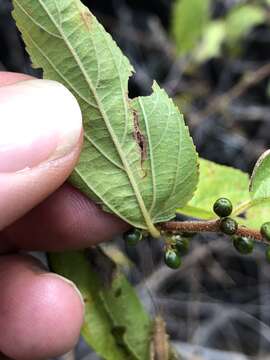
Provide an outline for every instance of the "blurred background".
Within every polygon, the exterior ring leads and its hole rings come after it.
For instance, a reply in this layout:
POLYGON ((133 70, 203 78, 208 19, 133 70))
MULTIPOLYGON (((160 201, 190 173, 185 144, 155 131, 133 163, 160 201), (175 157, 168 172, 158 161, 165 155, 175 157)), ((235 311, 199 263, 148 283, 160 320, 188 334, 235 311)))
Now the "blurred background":
MULTIPOLYGON (((200 156, 219 163, 233 166, 250 173, 258 157, 270 144, 270 0, 122 0, 84 0, 87 5, 111 34, 136 69, 136 73, 130 81, 130 97, 150 94, 153 78, 172 96, 185 117, 200 156)), ((122 264, 148 310, 155 316, 159 311, 166 320, 170 337, 183 359, 202 360, 219 360, 270 359, 270 265, 265 262, 263 247, 258 246, 251 256, 244 257, 237 254, 226 238, 220 235, 197 235, 192 239, 190 252, 186 256, 181 270, 173 271, 164 266, 162 260, 162 244, 150 239, 142 243, 135 249, 127 248, 121 239, 115 239, 114 251, 122 250, 125 256, 119 255, 122 264)), ((33 69, 11 15, 11 0, 0 0, 0 70, 21 72, 41 77, 42 73, 33 69)), ((75 350, 64 358, 91 360, 98 359, 82 340, 75 350)))

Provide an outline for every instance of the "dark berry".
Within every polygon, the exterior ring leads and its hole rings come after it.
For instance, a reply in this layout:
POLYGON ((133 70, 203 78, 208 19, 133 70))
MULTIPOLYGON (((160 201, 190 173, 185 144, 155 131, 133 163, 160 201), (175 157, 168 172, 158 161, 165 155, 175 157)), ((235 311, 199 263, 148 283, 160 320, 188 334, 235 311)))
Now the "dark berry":
POLYGON ((240 253, 245 255, 246 254, 251 254, 254 248, 254 242, 251 238, 247 237, 235 236, 233 238, 233 244, 236 250, 240 253))
POLYGON ((180 235, 173 235, 171 239, 172 240, 172 244, 175 250, 181 255, 185 255, 188 253, 189 247, 189 241, 188 239, 183 237, 180 235))
POLYGON ((267 262, 270 263, 270 246, 267 246, 265 253, 266 259, 267 262))
POLYGON ((220 230, 224 233, 228 235, 232 235, 235 234, 238 228, 238 224, 234 219, 227 217, 222 219, 221 218, 220 225, 220 230))
POLYGON ((165 264, 169 267, 173 269, 176 269, 180 267, 181 263, 181 258, 179 254, 175 251, 171 249, 168 250, 167 249, 164 255, 164 258, 165 264))
POLYGON ((232 204, 230 200, 226 198, 220 198, 214 203, 213 210, 219 217, 225 217, 229 216, 232 212, 232 204))
POLYGON ((261 234, 265 239, 270 240, 270 222, 267 222, 263 224, 262 225, 260 229, 261 234))
POLYGON ((142 238, 142 231, 139 229, 133 229, 124 233, 123 237, 126 243, 131 246, 135 246, 142 238))

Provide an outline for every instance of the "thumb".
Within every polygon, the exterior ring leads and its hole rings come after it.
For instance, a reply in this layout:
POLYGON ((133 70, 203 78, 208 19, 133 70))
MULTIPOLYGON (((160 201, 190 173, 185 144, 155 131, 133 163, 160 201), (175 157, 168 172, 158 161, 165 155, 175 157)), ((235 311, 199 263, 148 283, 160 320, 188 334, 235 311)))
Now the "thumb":
POLYGON ((82 140, 82 124, 80 108, 72 94, 63 86, 55 82, 46 80, 27 80, 0 87, 0 213, 0 230, 16 220, 40 202, 61 185, 70 174, 78 159, 82 140))

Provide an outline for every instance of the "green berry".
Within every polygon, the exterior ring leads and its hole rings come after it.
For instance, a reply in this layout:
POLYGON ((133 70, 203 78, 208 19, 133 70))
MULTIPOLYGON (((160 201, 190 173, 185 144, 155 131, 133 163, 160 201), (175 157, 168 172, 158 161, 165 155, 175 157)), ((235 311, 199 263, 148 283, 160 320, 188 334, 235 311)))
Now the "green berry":
POLYGON ((139 229, 135 229, 137 228, 133 229, 124 233, 123 237, 126 243, 131 246, 135 246, 142 238, 142 231, 139 229))
POLYGON ((267 222, 263 224, 262 225, 260 229, 261 234, 265 239, 270 240, 270 222, 267 222))
POLYGON ((180 255, 185 255, 188 253, 189 247, 189 240, 186 238, 184 238, 180 235, 173 235, 171 239, 172 240, 172 244, 174 248, 179 254, 180 255))
POLYGON ((265 253, 266 259, 267 262, 270 263, 270 246, 267 246, 265 253))
POLYGON ((167 266, 173 269, 176 269, 180 267, 181 263, 181 258, 179 254, 175 251, 171 249, 167 249, 164 255, 164 261, 167 266))
POLYGON ((232 212, 232 204, 230 200, 226 198, 220 198, 214 203, 213 210, 219 217, 225 217, 229 216, 232 212))
POLYGON ((234 219, 227 217, 222 219, 221 218, 220 225, 220 230, 224 233, 228 235, 232 235, 235 234, 238 228, 238 224, 234 219))
POLYGON ((233 238, 233 244, 236 250, 240 253, 244 255, 252 253, 252 252, 254 248, 254 242, 251 238, 247 237, 235 236, 233 238))

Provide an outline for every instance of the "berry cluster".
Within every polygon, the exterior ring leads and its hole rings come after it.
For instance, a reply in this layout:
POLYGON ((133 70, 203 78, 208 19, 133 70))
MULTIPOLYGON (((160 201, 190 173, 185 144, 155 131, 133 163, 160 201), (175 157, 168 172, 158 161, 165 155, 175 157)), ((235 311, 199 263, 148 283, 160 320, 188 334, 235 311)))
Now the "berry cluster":
MULTIPOLYGON (((232 235, 233 244, 236 250, 240 253, 245 255, 253 252, 254 246, 254 241, 251 237, 241 236, 235 235, 237 231, 238 227, 238 223, 233 219, 229 217, 231 214, 233 209, 232 204, 230 200, 226 198, 220 198, 214 203, 213 210, 220 218, 220 223, 219 227, 222 232, 228 235, 232 235)), ((270 241, 270 222, 265 222, 261 227, 260 232, 262 236, 265 240, 270 241)), ((266 250, 266 258, 269 263, 270 261, 270 246, 268 246, 266 250)))
POLYGON ((165 235, 166 239, 166 243, 164 257, 164 261, 167 266, 173 269, 175 269, 179 268, 182 262, 181 260, 182 256, 186 255, 189 249, 189 239, 179 234, 172 234, 166 233, 165 235))
POLYGON ((232 236, 233 244, 235 248, 239 253, 244 254, 249 254, 253 251, 254 245, 254 240, 248 237, 246 237, 235 235, 237 231, 238 227, 238 223, 233 219, 229 217, 231 215, 233 208, 232 204, 230 200, 226 198, 220 198, 214 203, 213 208, 213 212, 221 218, 219 227, 221 231, 225 234, 232 236))
MULTIPOLYGON (((173 269, 179 268, 182 262, 181 257, 188 253, 189 245, 189 241, 187 237, 184 237, 179 234, 162 233, 166 241, 164 256, 164 261, 167 266, 173 269)), ((142 230, 134 228, 124 233, 123 237, 125 242, 129 246, 134 246, 138 244, 144 237, 148 236, 148 233, 142 230)), ((188 236, 190 234, 185 234, 188 236)))
MULTIPOLYGON (((238 227, 237 221, 231 217, 233 209, 231 201, 226 198, 220 198, 213 204, 213 210, 220 219, 214 223, 215 227, 211 231, 215 231, 219 230, 225 234, 231 236, 234 248, 240 253, 244 255, 252 253, 255 244, 252 232, 250 231, 243 231, 244 227, 238 227), (248 236, 241 236, 244 234, 248 234, 248 236)), ((164 229, 160 231, 165 242, 164 261, 167 266, 173 269, 178 269, 182 262, 182 256, 188 253, 189 245, 189 238, 196 234, 189 232, 184 232, 184 225, 178 233, 168 226, 166 230, 164 229)), ((145 230, 134 228, 124 234, 124 239, 129 246, 134 246, 140 242, 143 238, 149 235, 145 230)), ((261 226, 260 233, 262 239, 270 242, 270 222, 266 222, 261 226)), ((270 264, 270 244, 266 249, 266 259, 270 264)), ((198 226, 196 231, 208 231, 206 227, 198 229, 198 226)), ((192 228, 189 226, 188 231, 191 231, 192 228)), ((257 240, 257 235, 253 235, 257 240)), ((195 231, 196 227, 192 226, 195 231)))

